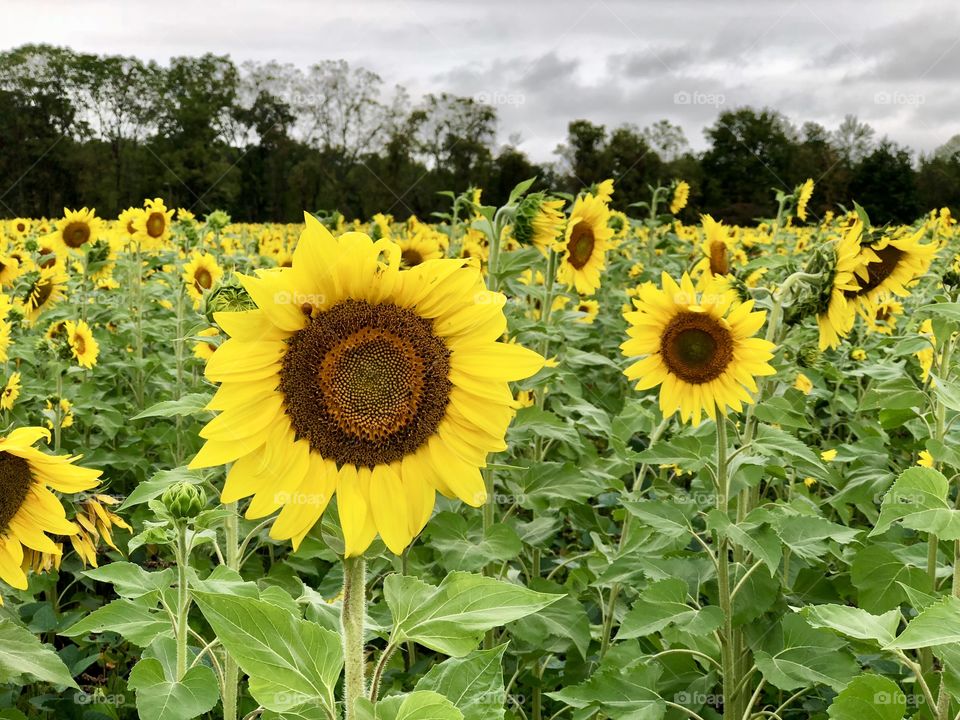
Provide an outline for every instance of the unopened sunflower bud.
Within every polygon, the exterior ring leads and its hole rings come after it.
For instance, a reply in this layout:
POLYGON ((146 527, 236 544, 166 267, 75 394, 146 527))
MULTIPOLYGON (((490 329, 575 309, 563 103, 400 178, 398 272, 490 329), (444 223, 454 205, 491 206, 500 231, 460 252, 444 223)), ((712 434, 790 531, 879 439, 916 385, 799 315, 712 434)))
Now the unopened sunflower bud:
POLYGON ((172 485, 162 494, 161 501, 164 506, 175 519, 190 519, 199 514, 205 507, 207 500, 205 492, 199 486, 189 483, 180 482, 172 485))
POLYGON ((798 350, 797 357, 797 362, 801 367, 808 368, 816 368, 821 360, 822 354, 814 343, 802 347, 798 350))
POLYGON ((209 229, 215 232, 222 231, 231 221, 231 217, 225 212, 221 210, 216 210, 206 216, 206 223, 209 229))
POLYGON ((564 204, 562 200, 554 199, 542 192, 528 194, 518 205, 514 214, 513 230, 514 236, 518 242, 524 245, 533 244, 542 249, 550 247, 559 235, 565 223, 565 219, 560 209, 564 204))
POLYGON ((210 324, 214 323, 213 316, 215 312, 234 311, 243 311, 255 309, 256 305, 248 293, 235 279, 231 279, 220 283, 210 293, 205 296, 205 314, 210 324))

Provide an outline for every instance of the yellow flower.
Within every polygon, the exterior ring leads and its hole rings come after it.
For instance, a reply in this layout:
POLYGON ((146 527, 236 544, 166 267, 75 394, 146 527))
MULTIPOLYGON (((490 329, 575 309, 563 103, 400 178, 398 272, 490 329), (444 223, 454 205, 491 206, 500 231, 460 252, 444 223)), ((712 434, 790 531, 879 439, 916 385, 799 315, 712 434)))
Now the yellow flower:
POLYGON ((826 462, 831 462, 836 458, 837 454, 837 449, 829 449, 821 452, 821 459, 826 462))
POLYGON ((89 242, 97 239, 102 229, 102 220, 96 217, 95 210, 84 208, 77 211, 64 209, 64 217, 56 223, 56 228, 53 239, 56 246, 63 254, 73 250, 77 250, 89 242))
POLYGON ((934 468, 935 461, 931 454, 926 450, 922 450, 919 454, 917 465, 928 468, 934 468))
POLYGON ((76 322, 70 321, 65 321, 65 329, 71 350, 79 366, 90 369, 96 364, 99 352, 99 346, 88 325, 83 319, 76 322))
POLYGON ((740 412, 744 403, 751 404, 754 400, 750 393, 759 391, 754 377, 775 374, 775 369, 769 364, 775 347, 771 342, 753 337, 764 323, 765 312, 753 310, 753 300, 740 304, 735 295, 718 282, 710 281, 699 294, 686 273, 678 284, 666 273, 662 274, 662 290, 651 284, 641 286, 638 299, 633 300, 637 311, 626 313, 629 339, 620 346, 627 357, 645 356, 625 371, 627 378, 636 381, 636 389, 643 390, 660 386, 660 407, 665 417, 679 411, 683 421, 698 424, 703 414, 715 419, 718 410, 724 415, 728 407, 740 412))
POLYGON ((578 198, 573 205, 563 240, 558 249, 563 251, 556 278, 569 286, 575 286, 579 295, 593 295, 601 284, 601 274, 606 264, 606 254, 613 231, 608 225, 609 210, 605 201, 588 194, 578 198))
POLYGON ((866 351, 862 348, 857 347, 853 349, 850 354, 851 359, 860 362, 866 361, 867 357, 866 351))
POLYGON ((222 494, 225 503, 253 496, 246 517, 259 518, 281 510, 269 532, 274 539, 291 539, 296 547, 323 515, 329 501, 336 497, 347 557, 361 555, 378 534, 393 553, 400 554, 423 528, 433 512, 436 491, 479 508, 487 499, 481 470, 489 453, 505 450, 504 435, 514 413, 514 398, 507 383, 531 376, 543 367, 543 357, 518 345, 499 341, 506 329, 502 297, 485 289, 478 263, 456 259, 427 261, 411 269, 401 269, 401 249, 393 242, 350 231, 336 239, 309 213, 290 269, 260 270, 256 277, 238 276, 258 308, 249 311, 216 313, 215 320, 228 337, 206 364, 206 378, 222 384, 208 407, 221 412, 200 431, 206 443, 190 464, 193 469, 232 463, 222 494), (478 302, 479 294, 488 294, 490 302, 478 302))
POLYGON ((0 579, 16 589, 27 589, 27 579, 22 567, 25 548, 58 555, 59 549, 45 533, 72 535, 77 532, 76 527, 67 520, 59 499, 50 490, 73 493, 91 489, 97 485, 101 471, 80 467, 73 464, 78 458, 66 456, 49 456, 32 447, 41 438, 50 439, 50 432, 44 428, 24 427, 14 430, 0 440, 0 579))
POLYGON ((577 318, 577 322, 588 324, 593 324, 599 312, 599 303, 593 300, 581 299, 574 309, 578 313, 582 315, 582 317, 577 318))
POLYGON ((684 181, 679 181, 675 187, 669 210, 671 214, 675 215, 686 207, 688 200, 690 191, 690 187, 688 183, 684 181))
POLYGON ((803 481, 805 486, 808 488, 811 488, 817 484, 817 480, 815 478, 807 476, 809 477, 805 477, 803 481))
POLYGON ((799 188, 796 204, 796 214, 799 219, 803 221, 807 220, 807 206, 812 196, 814 189, 814 181, 808 178, 799 188))
POLYGON ((793 387, 808 395, 813 391, 813 383, 809 378, 802 373, 798 373, 795 380, 793 387))
POLYGON ((8 379, 0 397, 0 409, 5 410, 12 410, 20 394, 21 380, 21 374, 18 372, 13 372, 8 379))
MULTIPOLYGON (((217 344, 207 340, 201 340, 194 344, 192 350, 194 356, 199 359, 206 361, 212 357, 217 348, 217 344)), ((204 338, 212 338, 219 337, 219 330, 216 328, 207 328, 197 333, 195 337, 204 338)))
POLYGON ((211 290, 223 275, 223 271, 216 259, 212 254, 193 251, 189 262, 184 266, 183 279, 189 296, 193 299, 195 308, 200 306, 204 292, 211 290))
POLYGON ((174 211, 173 209, 167 209, 161 197, 144 201, 144 210, 133 217, 133 226, 135 230, 134 239, 144 249, 156 249, 163 246, 170 236, 170 226, 174 211))

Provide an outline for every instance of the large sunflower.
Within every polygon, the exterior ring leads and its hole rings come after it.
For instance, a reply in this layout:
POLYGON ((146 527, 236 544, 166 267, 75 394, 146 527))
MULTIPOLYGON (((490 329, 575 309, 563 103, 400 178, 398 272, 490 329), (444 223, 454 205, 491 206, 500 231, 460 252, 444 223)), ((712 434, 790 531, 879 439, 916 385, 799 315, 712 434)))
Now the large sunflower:
POLYGON ((715 419, 718 410, 725 414, 727 406, 740 412, 743 403, 755 402, 748 391, 758 392, 755 377, 775 374, 775 369, 769 363, 775 347, 770 341, 752 337, 764 323, 765 311, 753 311, 753 300, 738 304, 735 294, 715 283, 707 284, 699 294, 688 275, 684 274, 679 285, 667 273, 663 273, 661 289, 651 283, 639 288, 639 298, 633 300, 637 311, 625 313, 630 338, 620 346, 627 357, 646 356, 626 369, 625 376, 635 381, 638 391, 660 386, 660 408, 666 417, 679 410, 682 420, 698 424, 704 414, 715 419))
POLYGON ((229 337, 206 363, 206 378, 222 384, 208 407, 222 412, 200 432, 207 442, 190 465, 196 469, 234 462, 223 490, 224 503, 253 495, 246 517, 259 518, 281 509, 270 536, 299 544, 336 494, 347 557, 362 554, 378 533, 392 552, 401 553, 431 516, 436 491, 479 507, 487 497, 479 468, 485 466, 487 454, 505 449, 504 434, 513 414, 513 399, 507 383, 533 375, 544 363, 540 356, 515 344, 499 343, 506 329, 502 297, 486 291, 477 262, 456 259, 427 261, 408 271, 400 268, 400 247, 385 238, 375 242, 362 233, 348 232, 336 239, 309 214, 290 269, 259 270, 258 277, 239 276, 258 309, 217 313, 215 319, 229 337))
POLYGON ((83 208, 79 210, 71 210, 64 208, 64 217, 56 223, 56 228, 53 234, 53 240, 59 250, 64 253, 82 248, 87 243, 97 239, 102 228, 102 220, 96 217, 94 209, 83 208))
POLYGON ((891 295, 904 298, 909 295, 908 287, 918 278, 927 272, 938 249, 937 242, 921 243, 926 230, 922 225, 919 230, 911 234, 905 233, 898 236, 885 236, 863 249, 872 251, 872 256, 864 258, 864 262, 857 269, 858 289, 846 293, 868 311, 881 301, 891 295))
POLYGON ((573 205, 564 236, 559 248, 563 253, 557 275, 559 281, 575 287, 580 294, 591 295, 599 288, 601 283, 600 276, 605 267, 607 250, 614 231, 608 226, 609 214, 608 206, 603 199, 587 194, 578 198, 573 205))
POLYGON ((64 509, 51 489, 67 493, 89 490, 97 485, 101 471, 79 467, 72 463, 79 458, 64 456, 49 456, 31 446, 41 438, 50 439, 49 430, 37 427, 24 427, 15 430, 0 440, 0 579, 17 589, 27 589, 27 580, 22 568, 25 548, 44 553, 59 554, 60 550, 46 534, 71 535, 77 532, 76 526, 66 519, 64 509))

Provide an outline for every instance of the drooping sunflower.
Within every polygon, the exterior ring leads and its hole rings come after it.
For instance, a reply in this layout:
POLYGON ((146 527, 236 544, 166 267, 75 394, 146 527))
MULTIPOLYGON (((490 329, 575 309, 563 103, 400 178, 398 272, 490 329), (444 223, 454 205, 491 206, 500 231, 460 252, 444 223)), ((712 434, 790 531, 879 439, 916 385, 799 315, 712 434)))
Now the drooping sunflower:
POLYGON ((71 351, 79 366, 90 369, 95 366, 99 352, 99 346, 88 324, 83 320, 76 321, 65 321, 64 326, 71 351))
POLYGON ((65 512, 58 498, 50 489, 68 494, 88 490, 97 485, 101 471, 75 465, 76 457, 47 455, 32 447, 41 438, 50 439, 50 431, 39 427, 23 427, 14 430, 5 437, 0 439, 0 579, 16 589, 27 589, 27 580, 22 568, 25 548, 45 553, 56 553, 60 550, 45 533, 71 536, 77 532, 76 526, 66 519, 65 512))
POLYGON ((39 269, 31 280, 20 302, 24 313, 25 321, 31 325, 38 319, 41 314, 65 298, 65 292, 67 281, 67 277, 61 265, 57 264, 50 267, 39 269))
POLYGON ((543 357, 518 345, 499 342, 506 329, 502 295, 487 292, 477 262, 456 259, 427 261, 409 270, 401 269, 400 247, 353 231, 335 238, 309 214, 290 269, 258 270, 258 277, 239 276, 258 309, 217 313, 214 318, 228 337, 206 364, 206 378, 222 384, 208 407, 221 413, 200 432, 207 442, 191 463, 195 469, 233 462, 222 493, 225 503, 253 495, 246 517, 257 518, 281 510, 270 531, 274 539, 292 539, 297 546, 321 516, 332 497, 336 496, 347 556, 362 554, 378 533, 393 553, 400 553, 422 529, 432 513, 436 491, 479 507, 487 497, 481 473, 488 453, 505 450, 504 435, 513 414, 513 398, 507 383, 531 376, 543 366, 543 357))
POLYGON ((544 191, 529 194, 518 203, 513 224, 514 237, 521 245, 532 244, 544 254, 552 247, 563 230, 566 219, 562 210, 565 201, 548 196, 544 191))
POLYGON ((223 271, 213 254, 194 251, 191 255, 191 259, 184 267, 182 276, 189 296, 193 299, 195 307, 198 307, 203 298, 204 292, 209 291, 213 288, 223 275, 223 271))
POLYGON ((831 257, 825 270, 826 281, 817 310, 817 318, 819 330, 819 349, 836 348, 842 338, 847 336, 852 328, 856 317, 856 305, 850 298, 858 292, 860 288, 855 275, 866 257, 875 257, 868 248, 861 248, 862 224, 858 219, 844 231, 826 250, 831 257))
POLYGON ((64 207, 64 217, 58 221, 52 239, 59 251, 65 254, 72 250, 78 250, 89 242, 97 239, 102 229, 102 220, 96 217, 95 210, 84 208, 77 210, 70 210, 64 207))
POLYGON ((698 425, 703 415, 715 418, 718 411, 723 415, 728 407, 740 412, 744 403, 755 402, 749 392, 758 392, 755 377, 775 374, 775 370, 769 363, 775 347, 771 342, 753 336, 765 322, 765 311, 753 311, 753 300, 738 304, 736 295, 725 288, 710 284, 698 293, 690 277, 685 273, 679 285, 667 274, 663 272, 661 289, 651 284, 640 287, 639 298, 634 299, 635 311, 625 313, 630 338, 620 346, 627 357, 646 356, 626 369, 625 374, 641 391, 660 385, 659 403, 665 417, 679 411, 682 419, 698 425))
POLYGON ((601 273, 606 265, 606 255, 613 232, 608 224, 609 210, 606 201, 592 195, 586 194, 578 198, 573 205, 562 241, 558 249, 563 251, 557 273, 557 280, 570 286, 574 286, 581 295, 593 295, 601 285, 601 273))
POLYGON ((720 222, 715 221, 710 214, 701 215, 704 237, 701 247, 704 256, 697 264, 694 271, 709 277, 726 276, 731 273, 731 258, 734 242, 727 228, 720 222))
POLYGON ((815 184, 813 180, 809 178, 797 189, 796 214, 801 221, 806 221, 807 217, 807 207, 812 196, 815 184))
POLYGON ((144 249, 154 249, 162 247, 169 238, 171 233, 171 222, 174 210, 166 208, 164 201, 160 198, 144 201, 144 209, 133 218, 133 226, 135 230, 134 238, 144 249))
POLYGON ((891 295, 906 298, 909 294, 908 287, 918 278, 928 271, 938 249, 937 242, 921 243, 926 230, 923 226, 915 232, 883 237, 863 249, 872 252, 857 269, 858 289, 846 293, 867 312, 879 302, 891 295))
POLYGON ((676 215, 685 208, 688 202, 690 190, 689 184, 684 181, 679 181, 675 187, 669 209, 671 214, 676 215))

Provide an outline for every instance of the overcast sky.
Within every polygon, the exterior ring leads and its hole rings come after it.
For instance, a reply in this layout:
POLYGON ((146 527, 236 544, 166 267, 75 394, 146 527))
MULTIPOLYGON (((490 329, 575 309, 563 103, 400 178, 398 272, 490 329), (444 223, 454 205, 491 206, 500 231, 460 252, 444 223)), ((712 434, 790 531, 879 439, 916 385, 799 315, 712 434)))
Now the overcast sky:
POLYGON ((704 147, 703 128, 713 122, 719 110, 745 105, 775 107, 797 123, 813 119, 832 129, 850 112, 896 141, 922 151, 931 151, 960 131, 960 5, 954 0, 897 1, 791 0, 577 1, 485 0, 474 2, 431 0, 283 0, 272 2, 237 0, 166 0, 161 3, 133 0, 0 0, 0 48, 7 49, 28 42, 47 42, 89 52, 131 54, 164 62, 173 54, 229 53, 235 61, 276 59, 305 67, 318 60, 342 58, 376 72, 389 84, 402 84, 414 95, 443 91, 472 96, 498 105, 501 141, 519 135, 521 148, 537 160, 550 160, 571 119, 584 118, 611 126, 629 122, 642 127, 664 117, 681 124, 693 148, 704 147))

